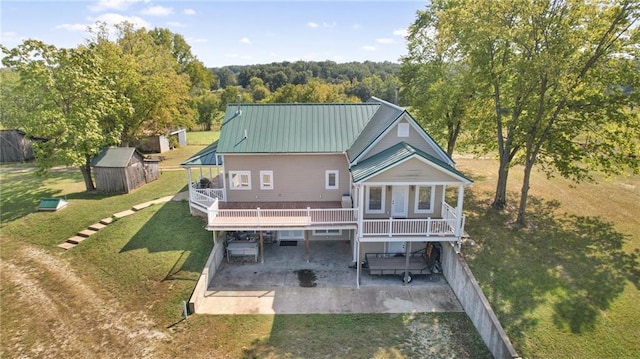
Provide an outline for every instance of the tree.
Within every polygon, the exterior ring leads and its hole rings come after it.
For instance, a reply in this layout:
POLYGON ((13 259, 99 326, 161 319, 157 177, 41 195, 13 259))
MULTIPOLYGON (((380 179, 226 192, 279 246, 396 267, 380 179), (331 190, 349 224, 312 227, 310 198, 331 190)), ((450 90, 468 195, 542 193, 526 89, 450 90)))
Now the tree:
POLYGON ((209 91, 210 92, 205 92, 194 98, 194 100, 198 114, 197 123, 204 126, 206 131, 210 131, 212 127, 212 123, 217 116, 217 115, 221 113, 219 109, 220 105, 220 98, 213 93, 209 91))
POLYGON ((469 67, 464 64, 456 46, 447 46, 446 41, 439 41, 437 34, 438 17, 430 11, 419 11, 417 19, 410 27, 407 39, 408 45, 408 54, 402 58, 402 64, 400 77, 403 84, 401 97, 405 103, 411 104, 411 108, 420 123, 438 143, 445 144, 447 154, 451 156, 462 132, 463 122, 465 127, 470 113, 469 109, 474 98, 474 88, 469 67))
POLYGON ((19 74, 19 81, 9 94, 2 94, 19 105, 19 110, 14 112, 15 127, 22 129, 27 135, 46 139, 46 141, 33 144, 34 150, 38 165, 43 172, 56 165, 63 165, 77 167, 81 170, 87 191, 95 189, 91 176, 90 161, 105 146, 117 144, 120 127, 118 123, 111 123, 114 114, 121 114, 129 112, 128 102, 110 88, 109 83, 112 79, 102 71, 100 59, 95 52, 83 46, 73 49, 61 49, 33 40, 28 40, 10 51, 3 46, 2 50, 5 55, 2 64, 19 74))
POLYGON ((95 38, 88 44, 102 57, 105 70, 113 79, 112 88, 119 94, 129 99, 133 112, 120 115, 121 124, 120 145, 127 145, 141 136, 164 134, 168 129, 180 127, 192 127, 194 117, 190 92, 192 87, 188 74, 179 72, 180 66, 166 46, 157 44, 152 36, 145 29, 134 30, 132 24, 126 22, 116 25, 119 37, 114 41, 109 40, 109 32, 105 24, 99 24, 93 31, 95 38))
POLYGON ((581 0, 555 1, 516 1, 464 0, 459 2, 434 1, 427 11, 437 18, 437 36, 451 46, 458 48, 464 61, 470 66, 476 80, 476 89, 483 98, 491 99, 493 113, 482 126, 492 126, 496 140, 479 144, 487 148, 497 148, 500 160, 497 184, 493 207, 499 209, 506 207, 506 187, 509 168, 517 163, 524 164, 524 175, 516 224, 526 225, 525 215, 531 174, 534 165, 538 164, 549 173, 553 171, 576 180, 588 179, 592 169, 616 174, 627 169, 638 173, 638 113, 631 108, 638 103, 638 91, 624 92, 625 85, 638 90, 638 76, 632 72, 640 48, 637 22, 640 5, 637 1, 621 0, 586 2, 581 0), (575 141, 585 136, 596 137, 597 141, 578 146, 575 141))

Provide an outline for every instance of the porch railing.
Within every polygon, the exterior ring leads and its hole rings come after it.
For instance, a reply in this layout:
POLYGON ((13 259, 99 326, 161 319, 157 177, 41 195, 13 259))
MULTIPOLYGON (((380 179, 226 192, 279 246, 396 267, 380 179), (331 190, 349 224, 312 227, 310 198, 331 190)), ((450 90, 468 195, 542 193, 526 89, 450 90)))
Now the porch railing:
POLYGON ((363 236, 387 236, 391 237, 395 235, 430 236, 455 236, 456 219, 434 219, 430 218, 422 219, 398 219, 390 218, 383 220, 363 220, 362 233, 363 236))
POLYGON ((210 225, 219 226, 249 225, 262 226, 308 226, 326 224, 355 224, 357 220, 357 210, 352 208, 318 209, 307 208, 305 209, 263 209, 259 208, 253 209, 212 209, 208 210, 214 220, 209 222, 210 225))

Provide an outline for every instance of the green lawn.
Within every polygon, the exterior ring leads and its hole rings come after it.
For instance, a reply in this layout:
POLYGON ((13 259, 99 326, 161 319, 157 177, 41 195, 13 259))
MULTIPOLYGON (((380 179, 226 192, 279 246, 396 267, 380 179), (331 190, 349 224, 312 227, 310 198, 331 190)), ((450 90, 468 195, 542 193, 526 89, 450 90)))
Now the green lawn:
MULTIPOLYGON (((402 315, 220 316, 193 316, 181 322, 181 305, 190 295, 212 243, 202 220, 189 214, 187 202, 172 202, 153 206, 117 221, 68 252, 55 246, 100 219, 143 202, 186 190, 186 174, 176 166, 209 143, 200 143, 165 153, 161 178, 127 195, 86 194, 78 170, 55 170, 48 178, 35 176, 28 165, 0 166, 0 192, 2 216, 0 223, 0 357, 67 357, 316 358, 376 358, 433 357, 484 358, 488 355, 466 316, 458 313, 402 315), (69 206, 56 213, 34 211, 41 197, 67 197, 69 206), (449 339, 446 346, 430 337, 433 332, 449 339)), ((640 275, 640 226, 635 215, 640 212, 640 177, 601 179, 600 183, 575 185, 562 179, 548 180, 536 172, 531 186, 530 229, 511 229, 512 212, 497 213, 487 209, 495 183, 495 160, 458 159, 458 167, 476 181, 465 193, 466 228, 477 245, 464 245, 463 252, 518 352, 525 358, 640 358, 640 297, 638 286, 640 275)), ((511 194, 516 192, 521 172, 516 168, 511 171, 511 194)), ((203 138, 215 138, 214 132, 194 135, 203 138)), ((515 205, 515 193, 509 199, 515 205)))
MULTIPOLYGON (((548 180, 540 173, 535 173, 532 181, 528 229, 514 229, 508 225, 514 218, 515 209, 501 213, 488 210, 495 184, 496 161, 460 159, 457 166, 476 180, 465 200, 468 219, 466 228, 477 245, 462 248, 481 286, 518 351, 523 357, 551 358, 640 358, 640 297, 639 290, 640 268, 640 223, 637 216, 640 211, 640 177, 599 178, 597 183, 575 184, 560 178, 548 180)), ((510 203, 515 207, 522 169, 517 167, 511 170, 510 203)))

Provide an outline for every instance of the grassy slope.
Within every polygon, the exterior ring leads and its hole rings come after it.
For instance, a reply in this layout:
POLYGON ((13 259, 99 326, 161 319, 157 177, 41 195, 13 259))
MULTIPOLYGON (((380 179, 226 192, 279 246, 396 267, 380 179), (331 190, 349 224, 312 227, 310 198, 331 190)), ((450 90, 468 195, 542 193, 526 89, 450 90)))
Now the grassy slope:
MULTIPOLYGON (((640 212, 640 177, 599 178, 598 183, 585 183, 576 185, 559 177, 548 181, 542 173, 534 173, 528 212, 530 228, 520 230, 509 227, 516 209, 499 214, 488 210, 495 184, 496 161, 460 159, 457 166, 477 181, 465 199, 465 205, 469 216, 466 229, 478 245, 463 249, 477 278, 519 353, 525 357, 550 358, 623 358, 640 357, 640 296, 639 289, 640 267, 640 226, 636 215, 640 212)), ((521 179, 521 168, 515 167, 510 173, 510 203, 516 207, 521 179)))

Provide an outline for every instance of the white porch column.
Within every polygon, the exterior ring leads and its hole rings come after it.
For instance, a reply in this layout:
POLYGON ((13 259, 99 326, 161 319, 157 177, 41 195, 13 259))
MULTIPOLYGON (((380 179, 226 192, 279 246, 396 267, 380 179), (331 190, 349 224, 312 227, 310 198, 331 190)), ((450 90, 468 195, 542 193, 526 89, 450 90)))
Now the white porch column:
POLYGON ((191 168, 189 167, 187 167, 188 188, 189 197, 189 201, 191 201, 192 195, 192 179, 191 168))
POLYGON ((360 258, 360 242, 358 238, 356 238, 356 257, 357 261, 356 268, 357 271, 356 276, 356 287, 360 289, 360 282, 361 272, 362 266, 360 258))
POLYGON ((456 236, 460 241, 460 237, 464 234, 461 232, 463 209, 464 187, 465 186, 461 184, 458 188, 458 197, 456 211, 456 236))
POLYGON ((365 210, 364 205, 364 186, 363 184, 359 184, 357 185, 358 189, 358 196, 357 200, 358 202, 357 207, 358 217, 357 221, 358 235, 359 237, 363 233, 362 229, 363 223, 363 215, 365 210))

